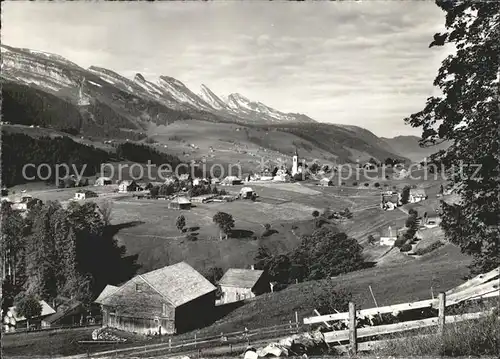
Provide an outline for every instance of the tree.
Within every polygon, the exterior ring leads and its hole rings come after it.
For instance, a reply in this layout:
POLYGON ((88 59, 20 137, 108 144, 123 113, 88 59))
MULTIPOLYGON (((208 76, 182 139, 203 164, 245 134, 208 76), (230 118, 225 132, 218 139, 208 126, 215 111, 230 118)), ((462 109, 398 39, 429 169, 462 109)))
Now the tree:
POLYGON ((106 200, 101 204, 100 209, 102 215, 102 219, 103 219, 105 225, 109 225, 111 220, 112 215, 112 211, 113 207, 112 202, 108 200, 106 200))
POLYGON ((461 201, 453 204, 442 202, 442 227, 448 240, 460 246, 463 251, 474 256, 470 274, 483 273, 497 267, 499 262, 500 212, 500 138, 499 134, 500 118, 498 71, 500 60, 500 34, 498 30, 500 7, 500 3, 496 1, 453 1, 437 0, 437 4, 446 14, 446 32, 436 35, 429 47, 451 45, 457 50, 443 61, 434 83, 440 90, 442 95, 428 98, 425 108, 404 120, 412 126, 422 128, 421 145, 430 145, 446 141, 450 143, 449 147, 434 154, 431 158, 443 164, 450 174, 449 183, 460 186, 461 201))
POLYGON ((213 222, 216 223, 220 230, 220 240, 222 240, 222 234, 223 232, 226 236, 226 240, 232 228, 234 228, 234 221, 233 216, 229 214, 224 212, 217 212, 213 217, 213 222))
POLYGON ((214 285, 217 285, 219 281, 222 277, 224 273, 223 272, 222 268, 218 267, 210 267, 204 272, 203 276, 208 280, 214 285))
POLYGON ((368 238, 368 240, 367 240, 370 245, 376 244, 375 243, 376 241, 373 235, 369 235, 368 238))
POLYGON ((407 204, 409 200, 410 194, 410 186, 405 186, 402 191, 401 198, 401 203, 403 204, 407 204))
POLYGON ((181 233, 184 232, 184 229, 186 225, 186 221, 184 215, 179 215, 176 220, 176 226, 177 228, 181 233))
POLYGON ((292 264, 289 257, 286 255, 283 254, 272 257, 267 263, 265 269, 271 281, 275 281, 281 284, 288 284, 290 280, 290 271, 292 264))
POLYGON ((30 295, 23 296, 17 299, 15 305, 16 303, 16 311, 19 316, 24 316, 27 320, 27 327, 29 330, 29 322, 32 318, 40 316, 42 312, 42 307, 39 302, 33 295, 29 294, 30 295))
POLYGON ((268 262, 271 260, 272 256, 270 252, 265 247, 261 246, 259 246, 256 254, 254 258, 254 263, 255 269, 262 270, 266 268, 268 262))
POLYGON ((315 210, 312 213, 314 226, 317 227, 318 223, 318 218, 320 214, 319 211, 315 210))
POLYGON ((158 197, 159 193, 159 191, 160 187, 158 186, 154 186, 150 188, 150 193, 151 197, 155 198, 158 197))

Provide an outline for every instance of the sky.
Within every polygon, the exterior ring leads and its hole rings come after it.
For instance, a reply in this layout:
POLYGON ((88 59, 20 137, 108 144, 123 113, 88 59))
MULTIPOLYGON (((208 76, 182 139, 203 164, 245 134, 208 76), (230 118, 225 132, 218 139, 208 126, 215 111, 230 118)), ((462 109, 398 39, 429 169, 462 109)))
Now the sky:
POLYGON ((358 125, 384 137, 413 134, 420 135, 420 131, 405 124, 402 119, 424 108, 426 98, 436 93, 432 84, 441 62, 448 53, 446 48, 428 48, 435 32, 443 31, 444 13, 431 1, 375 1, 321 2, 268 2, 264 1, 162 2, 6 2, 2 3, 2 22, 1 41, 6 45, 56 53, 84 67, 93 65, 107 68, 131 78, 138 72, 152 82, 162 75, 171 76, 183 82, 195 93, 199 92, 200 84, 206 84, 217 96, 238 93, 284 112, 303 113, 320 122, 358 125))

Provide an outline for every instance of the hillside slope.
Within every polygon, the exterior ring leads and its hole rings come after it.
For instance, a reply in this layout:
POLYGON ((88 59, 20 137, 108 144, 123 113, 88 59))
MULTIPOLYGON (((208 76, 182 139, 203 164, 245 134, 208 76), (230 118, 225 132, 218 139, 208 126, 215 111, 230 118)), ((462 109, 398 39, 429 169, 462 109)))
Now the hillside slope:
POLYGON ((389 147, 386 149, 390 150, 410 159, 415 162, 419 162, 440 150, 448 148, 449 144, 445 143, 439 144, 433 146, 427 147, 420 147, 419 142, 420 138, 416 136, 398 136, 393 138, 381 138, 381 140, 385 141, 389 147))

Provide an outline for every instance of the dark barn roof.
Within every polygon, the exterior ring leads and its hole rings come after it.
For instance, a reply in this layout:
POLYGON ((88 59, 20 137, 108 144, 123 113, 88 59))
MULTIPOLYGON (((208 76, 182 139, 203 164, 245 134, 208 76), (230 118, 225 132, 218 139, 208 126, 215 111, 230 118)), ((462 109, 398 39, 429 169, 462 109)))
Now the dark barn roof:
POLYGON ((257 282, 262 276, 264 271, 260 270, 241 269, 229 268, 219 282, 219 285, 224 286, 244 288, 253 288, 257 282))

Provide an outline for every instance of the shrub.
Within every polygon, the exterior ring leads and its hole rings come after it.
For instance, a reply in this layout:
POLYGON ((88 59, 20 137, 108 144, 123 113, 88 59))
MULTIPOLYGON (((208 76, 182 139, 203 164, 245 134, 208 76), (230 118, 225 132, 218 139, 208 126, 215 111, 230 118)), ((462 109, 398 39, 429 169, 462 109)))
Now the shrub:
POLYGON ((437 241, 426 247, 422 248, 418 248, 415 252, 416 255, 422 255, 427 254, 445 245, 444 244, 444 243, 440 241, 437 241))
POLYGON ((347 184, 345 182, 341 182, 341 185, 344 186, 347 184))
POLYGON ((356 186, 358 185, 358 182, 354 181, 356 182, 352 182, 354 183, 351 185, 356 186))
POLYGON ((369 183, 364 183, 364 186, 367 187, 369 186, 369 183))
POLYGON ((403 244, 400 248, 400 252, 409 252, 412 248, 411 244, 403 244))
POLYGON ((404 238, 400 238, 396 239, 396 240, 394 244, 394 246, 400 248, 406 243, 406 239, 404 238))
POLYGON ((380 183, 377 182, 373 185, 377 188, 381 187, 380 186, 380 183))

